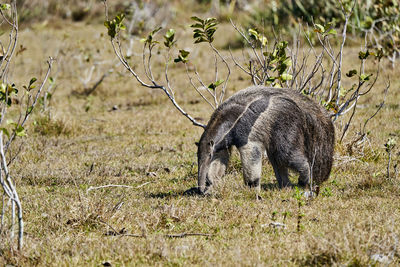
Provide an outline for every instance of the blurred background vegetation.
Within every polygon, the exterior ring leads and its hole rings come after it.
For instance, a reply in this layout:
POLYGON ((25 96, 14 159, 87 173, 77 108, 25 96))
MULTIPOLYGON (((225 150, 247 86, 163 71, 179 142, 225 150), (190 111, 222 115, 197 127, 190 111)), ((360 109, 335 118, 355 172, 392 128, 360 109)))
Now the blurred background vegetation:
MULTIPOLYGON (((299 23, 306 24, 318 23, 322 24, 333 23, 338 29, 343 23, 343 17, 338 0, 284 0, 280 1, 272 0, 175 0, 171 1, 151 0, 113 0, 109 6, 112 14, 122 12, 134 18, 130 20, 132 24, 129 28, 132 34, 142 34, 159 25, 164 26, 168 24, 179 24, 193 14, 187 14, 188 10, 196 15, 203 14, 215 17, 222 22, 234 18, 235 22, 240 24, 247 28, 256 28, 267 36, 271 36, 274 31, 284 35, 292 35, 299 23)), ((349 29, 353 36, 362 37, 368 31, 371 45, 375 48, 383 48, 386 55, 397 57, 399 53, 400 29, 400 3, 396 0, 358 0, 355 6, 349 29)), ((82 21, 88 23, 100 23, 104 18, 104 8, 101 0, 69 0, 65 1, 49 0, 20 0, 18 5, 21 27, 28 27, 34 23, 47 23, 56 26, 62 21, 82 21)), ((348 5, 352 1, 346 0, 341 1, 348 5)))

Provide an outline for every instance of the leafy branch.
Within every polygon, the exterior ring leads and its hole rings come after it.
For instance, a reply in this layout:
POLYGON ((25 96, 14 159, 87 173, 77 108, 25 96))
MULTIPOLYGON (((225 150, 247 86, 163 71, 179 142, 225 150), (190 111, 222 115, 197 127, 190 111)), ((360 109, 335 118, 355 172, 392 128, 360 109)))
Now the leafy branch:
MULTIPOLYGON (((163 91, 176 109, 196 126, 205 127, 205 125, 199 122, 185 111, 176 100, 173 86, 169 78, 169 67, 171 60, 171 54, 174 53, 177 42, 176 38, 176 33, 174 29, 168 29, 163 36, 163 43, 167 53, 164 71, 165 82, 155 80, 152 68, 152 60, 154 48, 160 45, 160 41, 157 40, 157 34, 163 29, 159 27, 150 32, 146 37, 140 40, 144 43, 143 47, 142 58, 144 77, 141 77, 132 67, 128 61, 132 58, 127 56, 125 51, 123 51, 121 41, 122 41, 121 34, 125 27, 123 23, 125 16, 121 14, 110 20, 108 18, 108 12, 107 1, 103 1, 105 5, 106 20, 104 24, 106 26, 114 52, 121 63, 133 76, 141 86, 153 89, 159 89, 163 91)), ((214 53, 215 71, 215 80, 210 83, 204 83, 195 67, 194 78, 190 73, 188 65, 190 61, 190 52, 184 49, 179 49, 177 56, 173 60, 174 63, 181 63, 185 65, 186 71, 190 84, 203 99, 214 109, 218 107, 223 102, 227 84, 230 74, 230 68, 227 61, 213 45, 214 35, 217 29, 218 21, 214 18, 203 19, 196 17, 191 17, 195 23, 191 25, 193 29, 194 44, 207 43, 214 53), (222 62, 227 70, 227 75, 225 79, 219 79, 218 62, 222 62), (208 95, 206 95, 199 89, 204 87, 208 95), (219 86, 223 87, 218 90, 219 86)))

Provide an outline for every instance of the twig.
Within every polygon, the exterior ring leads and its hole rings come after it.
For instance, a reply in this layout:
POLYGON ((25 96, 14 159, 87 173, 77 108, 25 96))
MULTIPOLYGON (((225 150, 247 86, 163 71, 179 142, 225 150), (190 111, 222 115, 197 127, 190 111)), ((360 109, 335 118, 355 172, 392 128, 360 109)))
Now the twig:
POLYGON ((166 234, 165 236, 169 238, 181 238, 189 236, 213 236, 213 234, 197 233, 181 233, 179 234, 166 234))
MULTIPOLYGON (((97 220, 101 223, 105 224, 107 227, 111 228, 112 231, 106 233, 106 235, 111 236, 121 236, 138 237, 145 237, 144 235, 132 234, 125 233, 118 231, 113 227, 109 224, 103 220, 101 219, 97 220)), ((123 227, 122 231, 125 229, 123 227)))
POLYGON ((136 189, 139 188, 140 188, 152 182, 149 182, 151 181, 147 182, 146 182, 140 185, 135 187, 136 189))
POLYGON ((88 96, 93 93, 96 89, 104 80, 109 74, 108 70, 107 72, 103 74, 100 78, 92 87, 85 90, 84 93, 87 97, 88 96))
MULTIPOLYGON (((120 231, 118 231, 108 223, 101 219, 97 220, 101 223, 102 223, 109 227, 112 231, 108 232, 107 232, 109 236, 122 236, 133 237, 137 237, 141 238, 146 237, 145 235, 133 234, 124 233, 123 230, 125 230, 124 228, 120 231)), ((197 233, 180 233, 178 234, 166 234, 165 237, 172 238, 181 238, 189 236, 213 236, 213 234, 197 233)))
POLYGON ((149 182, 151 181, 147 182, 146 182, 140 185, 135 187, 126 185, 122 185, 112 184, 100 186, 95 187, 91 186, 88 188, 86 192, 88 192, 92 190, 106 188, 113 187, 130 188, 136 188, 134 189, 140 188, 152 182, 149 182))

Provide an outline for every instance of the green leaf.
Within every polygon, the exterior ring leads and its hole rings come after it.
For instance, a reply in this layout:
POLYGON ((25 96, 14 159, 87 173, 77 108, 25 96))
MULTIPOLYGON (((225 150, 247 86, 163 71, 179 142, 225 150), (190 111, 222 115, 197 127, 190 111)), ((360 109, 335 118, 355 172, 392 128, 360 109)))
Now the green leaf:
POLYGON ((164 45, 169 48, 171 48, 175 42, 174 40, 175 34, 175 30, 173 29, 169 29, 166 33, 164 37, 165 40, 164 45))
POLYGON ((189 26, 193 28, 198 28, 202 29, 203 28, 203 24, 197 23, 193 24, 189 26))
POLYGON ((212 90, 215 90, 216 88, 217 87, 223 83, 225 81, 221 79, 222 80, 219 80, 215 82, 208 85, 208 88, 212 90))
POLYGON ((207 42, 207 39, 206 39, 202 37, 199 38, 194 42, 195 44, 203 42, 207 42))
POLYGON ((20 137, 26 136, 25 129, 20 125, 18 125, 15 130, 16 135, 20 137))
POLYGON ((277 78, 275 77, 270 77, 268 78, 267 79, 267 83, 271 83, 275 81, 277 78))
POLYGON ((9 139, 10 136, 8 130, 5 128, 0 128, 0 129, 9 139))
POLYGON ((152 36, 159 32, 162 28, 160 25, 159 27, 153 30, 150 34, 152 36))
POLYGON ((342 87, 341 87, 339 91, 339 96, 344 97, 345 97, 348 92, 347 90, 342 87))
POLYGON ((153 35, 154 35, 159 32, 162 28, 163 27, 158 27, 148 34, 147 38, 142 38, 140 41, 150 45, 153 45, 159 43, 158 41, 153 41, 153 35))
POLYGON ((178 58, 174 59, 175 64, 176 63, 181 62, 186 63, 188 61, 188 57, 190 53, 190 52, 187 51, 182 49, 183 50, 179 50, 179 53, 178 58))
POLYGON ((357 74, 357 70, 353 69, 354 70, 351 70, 347 73, 346 74, 347 77, 352 77, 357 74))
POLYGON ((168 39, 172 39, 170 38, 174 37, 175 33, 175 30, 171 28, 172 29, 170 29, 166 32, 165 37, 168 39))
POLYGON ((334 29, 330 29, 326 34, 329 35, 336 35, 337 33, 338 32, 334 29))
POLYGON ((364 60, 367 59, 370 54, 368 50, 366 52, 360 51, 359 54, 359 58, 360 60, 364 60))
POLYGON ((2 11, 9 10, 11 7, 11 5, 9 4, 0 4, 0 8, 2 11))
POLYGON ((319 24, 315 24, 315 30, 313 31, 320 33, 324 33, 325 31, 325 30, 324 26, 323 26, 319 24))
POLYGON ((187 57, 190 53, 191 52, 181 49, 183 50, 179 50, 180 54, 184 57, 187 57))
POLYGON ((265 36, 261 36, 260 41, 262 46, 264 47, 268 44, 268 40, 265 36))
POLYGON ((222 84, 224 81, 225 80, 221 79, 219 80, 214 83, 216 87, 222 84))
POLYGON ((379 59, 380 60, 384 55, 383 49, 381 47, 380 49, 376 49, 375 54, 374 52, 375 57, 379 59))
POLYGON ((286 41, 282 41, 278 44, 278 48, 280 49, 284 49, 288 46, 288 42, 286 41))
POLYGON ((38 80, 34 77, 34 78, 31 79, 29 83, 29 87, 35 82, 38 80))
POLYGON ((363 21, 362 20, 360 24, 362 28, 367 30, 371 28, 373 24, 373 20, 370 16, 366 16, 363 21))
POLYGON ((211 43, 214 39, 213 36, 217 29, 216 24, 217 26, 218 22, 216 18, 208 18, 204 20, 197 17, 192 17, 192 20, 195 20, 197 23, 191 25, 190 27, 194 28, 193 32, 194 32, 193 38, 195 39, 195 44, 203 42, 207 42, 211 43))
POLYGON ((258 40, 258 37, 259 35, 257 31, 253 29, 249 29, 248 32, 250 36, 258 40))
POLYGON ((205 21, 196 16, 192 16, 191 19, 198 22, 202 23, 205 21))
POLYGON ((209 24, 206 24, 205 28, 206 30, 210 28, 214 28, 217 24, 218 26, 218 22, 213 22, 209 24))
POLYGON ((369 75, 365 74, 361 74, 360 76, 360 80, 363 81, 368 81, 373 74, 367 74, 369 75))
POLYGON ((293 76, 292 75, 287 73, 284 73, 280 76, 282 81, 288 81, 293 79, 293 76))
POLYGON ((207 24, 211 24, 217 22, 217 19, 212 17, 211 18, 207 18, 204 23, 207 24))
POLYGON ((198 38, 202 36, 202 34, 198 32, 195 32, 193 36, 193 38, 198 38))
POLYGON ((104 22, 104 26, 106 27, 108 31, 108 35, 113 39, 117 34, 121 30, 125 30, 126 28, 124 24, 122 22, 126 16, 122 13, 118 15, 112 20, 109 20, 104 22))
POLYGON ((287 66, 291 66, 292 65, 292 61, 290 57, 289 57, 285 59, 282 64, 283 64, 287 66))
POLYGON ((212 83, 208 85, 208 88, 212 90, 215 90, 216 88, 215 84, 213 83, 212 83))

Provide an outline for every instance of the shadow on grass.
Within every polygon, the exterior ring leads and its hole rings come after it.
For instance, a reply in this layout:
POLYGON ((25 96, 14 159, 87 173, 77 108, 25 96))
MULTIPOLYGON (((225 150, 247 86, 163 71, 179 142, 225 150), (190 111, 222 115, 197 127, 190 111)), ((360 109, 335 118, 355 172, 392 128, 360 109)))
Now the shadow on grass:
POLYGON ((271 183, 267 183, 261 184, 261 190, 266 191, 276 191, 281 189, 278 185, 277 183, 269 182, 271 183))
POLYGON ((167 192, 165 192, 151 193, 147 195, 150 198, 157 198, 161 199, 166 198, 172 198, 196 196, 204 196, 198 189, 197 187, 193 187, 187 190, 183 190, 173 191, 171 190, 167 192))
MULTIPOLYGON (((185 190, 172 191, 172 190, 165 192, 151 193, 147 194, 147 197, 152 198, 156 198, 161 199, 168 198, 189 197, 197 196, 198 197, 204 197, 210 194, 205 193, 201 193, 197 187, 192 187, 191 189, 185 190)), ((261 190, 266 191, 275 191, 280 190, 279 186, 275 183, 264 183, 266 184, 261 184, 261 190)))
POLYGON ((179 191, 175 191, 177 192, 172 191, 164 192, 152 193, 146 194, 147 197, 152 198, 164 199, 165 198, 176 198, 180 197, 185 196, 184 193, 186 191, 181 191, 181 190, 179 191))

